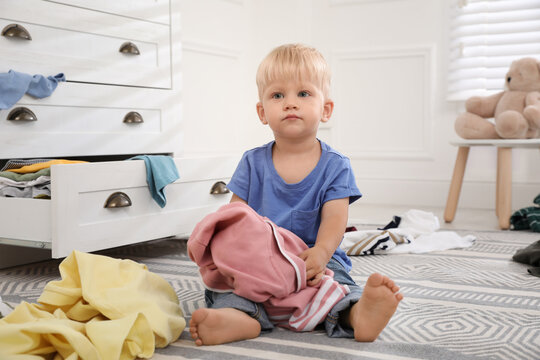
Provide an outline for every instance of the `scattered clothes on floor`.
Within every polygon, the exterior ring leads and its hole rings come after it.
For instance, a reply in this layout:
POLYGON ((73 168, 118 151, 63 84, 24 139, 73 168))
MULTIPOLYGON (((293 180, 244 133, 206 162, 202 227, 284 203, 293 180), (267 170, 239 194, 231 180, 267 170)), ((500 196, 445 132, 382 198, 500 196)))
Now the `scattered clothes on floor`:
POLYGON ((421 235, 414 238, 411 242, 396 247, 388 252, 389 254, 412 253, 424 253, 434 251, 440 251, 458 248, 466 248, 472 246, 477 238, 472 235, 461 236, 452 231, 437 231, 430 234, 421 235))
POLYGON ((365 230, 346 232, 340 247, 351 256, 382 254, 417 253, 423 253, 433 251, 440 251, 455 248, 463 248, 471 246, 477 238, 471 235, 467 235, 463 237, 452 231, 439 231, 440 225, 438 218, 433 213, 412 209, 402 215, 393 217, 392 221, 384 227, 377 230, 365 230))
POLYGON ((164 347, 177 339, 186 326, 176 293, 170 284, 160 276, 149 271, 145 265, 129 260, 124 260, 74 251, 60 265, 61 280, 48 282, 39 298, 37 304, 21 303, 8 315, 0 320, 0 358, 23 358, 16 355, 29 355, 25 358, 37 358, 107 360, 150 358, 153 354, 156 347, 164 347))
POLYGON ((393 218, 388 224, 381 228, 378 228, 378 230, 385 230, 393 228, 397 228, 401 222, 401 217, 399 216, 393 216, 393 218))
POLYGON ((395 228, 406 229, 409 233, 419 235, 432 233, 440 229, 440 223, 437 217, 433 213, 415 209, 411 209, 400 216, 394 216, 391 222, 386 225, 383 230, 395 228))
POLYGON ((513 213, 510 219, 510 230, 531 230, 534 232, 540 232, 540 194, 535 197, 534 201, 535 206, 526 207, 518 210, 513 213))
POLYGON ((515 254, 513 255, 512 259, 517 262, 533 266, 533 267, 528 269, 528 272, 532 275, 540 277, 540 240, 537 241, 522 249, 517 250, 515 254))
POLYGON ((358 231, 359 230, 345 233, 341 246, 342 249, 345 250, 348 256, 372 255, 377 254, 382 254, 386 253, 391 249, 395 248, 397 244, 409 243, 411 241, 405 236, 403 236, 392 231, 384 230, 372 230, 358 231))
POLYGON ((144 160, 146 168, 147 178, 147 182, 151 195, 158 205, 162 208, 166 206, 165 186, 179 179, 178 171, 173 159, 169 156, 159 155, 138 155, 127 160, 144 160))
POLYGON ((60 73, 54 76, 45 77, 42 75, 31 75, 19 72, 10 69, 9 72, 0 74, 0 109, 8 109, 11 107, 26 93, 36 98, 42 98, 50 96, 56 88, 59 82, 67 81, 64 74, 60 73))

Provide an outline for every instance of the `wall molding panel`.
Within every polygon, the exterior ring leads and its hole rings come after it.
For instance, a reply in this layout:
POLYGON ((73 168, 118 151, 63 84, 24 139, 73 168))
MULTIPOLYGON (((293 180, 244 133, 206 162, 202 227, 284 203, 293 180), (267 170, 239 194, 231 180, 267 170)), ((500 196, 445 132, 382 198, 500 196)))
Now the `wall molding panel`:
POLYGON ((336 114, 338 118, 334 127, 334 142, 352 159, 382 159, 395 160, 404 159, 429 161, 434 159, 433 129, 435 45, 431 44, 413 44, 404 46, 383 48, 338 50, 332 52, 332 63, 336 96, 338 102, 336 114), (369 97, 373 91, 381 93, 381 85, 388 84, 388 93, 378 97, 375 103, 369 103, 369 97), (396 78, 404 78, 410 83, 396 83, 396 78), (374 84, 370 80, 380 80, 380 84, 374 84), (418 94, 408 91, 408 84, 413 92, 419 90, 418 94), (388 69, 392 70, 385 74, 381 69, 388 69), (375 143, 375 138, 384 140, 375 143), (340 107, 344 108, 343 113, 339 112, 340 107), (372 119, 380 120, 369 123, 372 119), (395 85, 394 90, 390 85, 395 85))
POLYGON ((191 120, 184 123, 185 134, 192 134, 185 137, 185 146, 191 154, 233 153, 236 149, 237 141, 230 141, 236 137, 236 122, 238 111, 244 100, 240 97, 229 98, 226 94, 241 92, 241 82, 237 81, 244 61, 244 52, 232 46, 221 46, 214 43, 200 41, 192 38, 183 42, 183 52, 182 65, 193 70, 184 72, 184 88, 183 97, 184 105, 183 109, 185 118, 191 120))

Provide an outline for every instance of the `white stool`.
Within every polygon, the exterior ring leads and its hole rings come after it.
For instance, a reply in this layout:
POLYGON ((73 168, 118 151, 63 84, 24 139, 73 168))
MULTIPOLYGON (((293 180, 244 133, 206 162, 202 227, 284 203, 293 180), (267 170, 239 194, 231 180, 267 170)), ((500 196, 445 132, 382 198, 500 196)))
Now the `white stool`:
POLYGON ((451 142, 452 145, 458 146, 458 151, 443 219, 448 223, 453 221, 456 211, 470 148, 471 146, 493 146, 497 147, 497 167, 496 190, 496 214, 499 221, 499 225, 501 229, 508 229, 510 225, 512 189, 512 148, 540 148, 540 139, 506 140, 490 140, 466 140, 451 142))

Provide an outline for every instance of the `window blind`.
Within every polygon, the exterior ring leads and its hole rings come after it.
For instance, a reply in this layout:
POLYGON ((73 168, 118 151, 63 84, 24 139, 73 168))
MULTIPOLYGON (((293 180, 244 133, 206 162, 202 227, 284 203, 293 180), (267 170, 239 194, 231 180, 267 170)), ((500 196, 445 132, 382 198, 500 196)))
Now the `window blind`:
POLYGON ((465 100, 471 96, 476 95, 485 96, 504 90, 505 76, 512 61, 524 57, 532 57, 540 59, 540 0, 451 0, 450 43, 450 55, 448 81, 448 100, 465 100))

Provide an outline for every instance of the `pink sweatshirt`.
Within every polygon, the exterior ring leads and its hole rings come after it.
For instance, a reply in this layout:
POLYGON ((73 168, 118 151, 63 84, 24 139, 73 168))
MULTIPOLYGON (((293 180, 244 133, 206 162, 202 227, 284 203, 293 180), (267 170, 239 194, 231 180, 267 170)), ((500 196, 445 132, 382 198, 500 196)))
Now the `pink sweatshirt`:
POLYGON ((223 206, 215 212, 208 215, 197 224, 188 242, 188 253, 191 259, 198 264, 202 280, 208 289, 219 292, 231 292, 255 302, 263 304, 270 318, 276 325, 285 327, 298 331, 310 331, 323 321, 331 308, 349 292, 348 287, 333 280, 333 272, 327 269, 322 281, 315 287, 307 286, 305 262, 297 255, 307 249, 307 245, 295 234, 274 224, 268 219, 261 216, 246 204, 235 202, 223 206))

